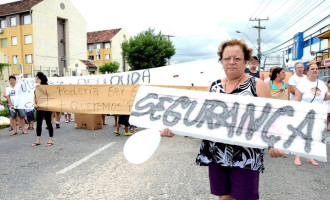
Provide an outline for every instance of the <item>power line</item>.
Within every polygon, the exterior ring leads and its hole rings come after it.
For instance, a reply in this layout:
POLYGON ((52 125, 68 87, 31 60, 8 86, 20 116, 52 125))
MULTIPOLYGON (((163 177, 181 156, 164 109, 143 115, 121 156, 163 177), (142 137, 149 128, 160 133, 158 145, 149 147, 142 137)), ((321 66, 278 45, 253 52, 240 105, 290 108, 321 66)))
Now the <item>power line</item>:
MULTIPOLYGON (((296 24, 298 22, 306 16, 316 8, 322 4, 325 0, 322 1, 322 2, 313 8, 302 17, 295 22, 289 26, 289 28, 296 24)), ((273 38, 267 41, 266 43, 267 43, 274 40, 275 39, 283 33, 289 30, 288 28, 284 30, 283 31, 273 38)))

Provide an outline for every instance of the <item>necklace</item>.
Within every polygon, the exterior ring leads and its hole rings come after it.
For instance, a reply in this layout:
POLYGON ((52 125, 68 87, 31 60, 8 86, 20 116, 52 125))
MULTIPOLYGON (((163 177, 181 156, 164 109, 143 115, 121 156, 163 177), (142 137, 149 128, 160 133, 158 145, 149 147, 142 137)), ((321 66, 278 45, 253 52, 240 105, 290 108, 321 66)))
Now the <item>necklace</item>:
MULTIPOLYGON (((241 81, 244 76, 244 74, 238 81, 232 91, 234 91, 238 85, 240 81, 241 81)), ((226 87, 227 79, 227 77, 225 83, 225 88, 224 89, 227 94, 226 90, 228 88, 226 87)))

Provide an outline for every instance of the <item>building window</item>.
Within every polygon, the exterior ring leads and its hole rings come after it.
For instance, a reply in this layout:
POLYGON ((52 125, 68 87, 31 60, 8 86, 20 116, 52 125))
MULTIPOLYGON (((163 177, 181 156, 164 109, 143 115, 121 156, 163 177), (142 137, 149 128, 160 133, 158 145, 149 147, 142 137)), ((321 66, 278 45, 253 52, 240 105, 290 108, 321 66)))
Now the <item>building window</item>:
POLYGON ((109 42, 107 43, 105 43, 104 46, 105 49, 110 48, 111 48, 111 43, 109 42))
POLYGON ((25 56, 25 60, 27 64, 32 64, 32 54, 29 54, 25 56))
POLYGON ((90 60, 94 60, 94 56, 92 55, 87 58, 90 60))
POLYGON ((17 38, 18 37, 14 36, 12 38, 11 36, 12 45, 15 46, 17 45, 17 38))
POLYGON ((10 26, 16 26, 17 25, 16 22, 16 17, 11 17, 10 20, 10 26))
POLYGON ((96 49, 101 49, 101 44, 96 44, 96 49))
POLYGON ((13 64, 18 64, 18 57, 19 56, 15 55, 13 57, 13 64))
POLYGON ((0 22, 1 28, 3 28, 7 27, 7 23, 6 19, 1 19, 0 22))
POLYGON ((25 44, 32 44, 32 35, 26 35, 24 36, 25 44))
POLYGON ((311 40, 307 40, 305 41, 304 42, 304 47, 308 47, 309 45, 309 41, 311 40))
POLYGON ((96 57, 96 60, 100 60, 101 58, 100 54, 99 56, 98 54, 96 57))
POLYGON ((31 15, 25 15, 23 19, 23 23, 26 24, 31 24, 31 15))
POLYGON ((110 54, 106 54, 105 57, 106 60, 110 60, 110 54))
POLYGON ((88 50, 92 50, 94 47, 94 45, 92 44, 88 44, 88 50))
POLYGON ((8 45, 8 43, 7 38, 2 38, 1 41, 1 48, 7 47, 8 45))

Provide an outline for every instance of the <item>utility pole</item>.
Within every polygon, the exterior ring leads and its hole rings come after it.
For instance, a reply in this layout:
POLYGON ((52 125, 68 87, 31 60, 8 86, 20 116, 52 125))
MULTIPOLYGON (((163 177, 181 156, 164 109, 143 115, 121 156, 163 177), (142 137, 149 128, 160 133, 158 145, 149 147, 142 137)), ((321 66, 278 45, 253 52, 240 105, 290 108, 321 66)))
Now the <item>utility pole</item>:
MULTIPOLYGON (((168 41, 170 41, 170 37, 174 37, 176 36, 169 35, 165 35, 163 36, 167 36, 168 41)), ((168 61, 168 65, 170 65, 170 58, 168 61)))
MULTIPOLYGON (((261 27, 260 22, 261 24, 261 21, 269 20, 268 16, 267 19, 262 19, 258 18, 257 20, 257 18, 253 19, 250 18, 250 21, 258 21, 258 26, 254 26, 252 27, 258 29, 258 41, 257 39, 258 45, 258 53, 257 57, 259 58, 259 64, 261 59, 261 48, 260 50, 261 37, 260 35, 261 29, 265 29, 265 27, 261 27)), ((260 71, 260 64, 259 65, 258 69, 259 68, 260 71)))

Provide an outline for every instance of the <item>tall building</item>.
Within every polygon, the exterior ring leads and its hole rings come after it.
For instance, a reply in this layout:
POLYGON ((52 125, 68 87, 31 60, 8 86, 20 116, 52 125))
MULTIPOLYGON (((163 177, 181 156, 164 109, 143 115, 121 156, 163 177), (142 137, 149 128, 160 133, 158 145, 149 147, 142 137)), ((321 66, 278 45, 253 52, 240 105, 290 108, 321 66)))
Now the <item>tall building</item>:
POLYGON ((38 71, 42 71, 50 76, 56 73, 65 75, 70 62, 79 59, 86 59, 86 22, 81 15, 69 0, 22 0, 14 2, 0 5, 0 49, 8 58, 10 66, 10 73, 14 75, 22 74, 26 77, 32 77, 38 71))
POLYGON ((120 65, 118 70, 123 72, 128 70, 129 68, 128 64, 125 61, 122 54, 121 44, 126 40, 129 40, 129 36, 127 31, 123 27, 118 29, 104 30, 100 31, 90 32, 87 33, 87 58, 100 67, 106 63, 117 61, 120 65))

